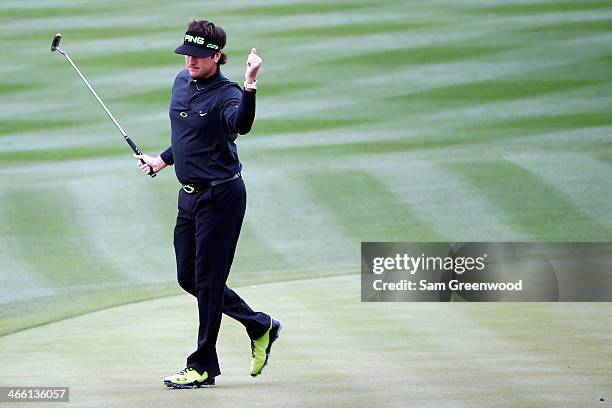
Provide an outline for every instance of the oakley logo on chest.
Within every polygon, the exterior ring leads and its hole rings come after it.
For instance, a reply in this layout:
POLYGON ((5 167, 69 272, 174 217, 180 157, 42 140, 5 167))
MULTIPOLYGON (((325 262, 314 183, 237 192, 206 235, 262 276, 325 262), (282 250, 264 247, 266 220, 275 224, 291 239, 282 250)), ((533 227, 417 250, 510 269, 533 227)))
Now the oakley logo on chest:
MULTIPOLYGON (((180 112, 179 115, 184 118, 188 117, 188 113, 184 111, 182 112, 180 112)), ((208 113, 209 112, 205 112, 199 111, 198 113, 200 117, 203 117, 207 115, 208 113)))

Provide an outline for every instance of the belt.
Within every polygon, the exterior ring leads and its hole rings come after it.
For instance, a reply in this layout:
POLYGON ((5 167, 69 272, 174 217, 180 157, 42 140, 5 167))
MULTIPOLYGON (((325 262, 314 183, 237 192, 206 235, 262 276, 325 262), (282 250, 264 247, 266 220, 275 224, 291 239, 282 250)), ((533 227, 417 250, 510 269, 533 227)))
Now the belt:
POLYGON ((202 183, 198 183, 182 184, 182 190, 189 194, 197 193, 201 191, 205 190, 211 187, 225 183, 236 179, 242 176, 240 172, 235 174, 230 178, 214 180, 208 182, 202 183))

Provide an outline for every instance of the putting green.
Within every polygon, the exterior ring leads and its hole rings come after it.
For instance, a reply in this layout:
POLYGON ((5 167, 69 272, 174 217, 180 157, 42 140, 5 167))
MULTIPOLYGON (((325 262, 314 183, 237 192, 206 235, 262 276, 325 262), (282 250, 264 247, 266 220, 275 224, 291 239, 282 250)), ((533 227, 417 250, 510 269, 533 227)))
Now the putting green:
POLYGON ((452 407, 471 406, 521 407, 595 406, 601 398, 612 398, 612 346, 609 340, 611 306, 605 303, 594 309, 587 304, 389 304, 359 303, 359 276, 345 275, 334 277, 242 287, 238 290, 254 307, 267 311, 283 321, 285 327, 273 349, 271 363, 260 377, 253 379, 248 374, 250 348, 245 332, 237 322, 224 318, 220 335, 219 350, 223 373, 215 389, 171 390, 163 387, 162 378, 181 367, 195 343, 196 311, 194 300, 188 295, 174 296, 116 307, 0 337, 3 374, 0 385, 31 385, 70 386, 71 406, 128 406, 132 407, 173 406, 257 407, 320 406, 349 407, 389 406, 452 407))

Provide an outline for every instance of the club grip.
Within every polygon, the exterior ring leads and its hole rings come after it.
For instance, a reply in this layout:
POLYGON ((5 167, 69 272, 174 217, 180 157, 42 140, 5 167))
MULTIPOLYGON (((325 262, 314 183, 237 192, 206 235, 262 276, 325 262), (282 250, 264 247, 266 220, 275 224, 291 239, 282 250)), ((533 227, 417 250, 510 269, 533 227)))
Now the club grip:
MULTIPOLYGON (((131 139, 131 138, 126 135, 125 138, 126 141, 136 155, 142 155, 141 151, 137 146, 131 139)), ((156 177, 157 174, 153 171, 153 167, 149 166, 149 171, 148 175, 152 178, 156 177)), ((141 159, 140 162, 143 164, 147 164, 141 159)))

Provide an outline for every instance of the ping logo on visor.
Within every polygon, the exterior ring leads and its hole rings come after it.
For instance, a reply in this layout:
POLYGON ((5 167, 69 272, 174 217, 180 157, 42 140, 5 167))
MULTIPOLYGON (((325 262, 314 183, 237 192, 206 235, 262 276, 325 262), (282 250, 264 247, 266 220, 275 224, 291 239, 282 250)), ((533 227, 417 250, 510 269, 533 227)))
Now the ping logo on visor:
POLYGON ((216 50, 220 50, 220 46, 212 43, 208 43, 205 38, 198 35, 197 33, 189 31, 185 33, 184 40, 184 45, 191 45, 203 48, 208 48, 216 50))

